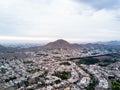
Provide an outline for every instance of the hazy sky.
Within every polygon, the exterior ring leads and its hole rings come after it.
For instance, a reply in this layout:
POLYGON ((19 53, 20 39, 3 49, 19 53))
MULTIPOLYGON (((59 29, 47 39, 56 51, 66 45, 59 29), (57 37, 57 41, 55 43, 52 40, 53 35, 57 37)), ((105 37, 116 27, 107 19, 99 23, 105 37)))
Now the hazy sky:
POLYGON ((49 40, 53 40, 61 38, 71 41, 80 41, 84 42, 91 41, 103 41, 116 40, 120 40, 120 0, 0 0, 0 40, 49 40))

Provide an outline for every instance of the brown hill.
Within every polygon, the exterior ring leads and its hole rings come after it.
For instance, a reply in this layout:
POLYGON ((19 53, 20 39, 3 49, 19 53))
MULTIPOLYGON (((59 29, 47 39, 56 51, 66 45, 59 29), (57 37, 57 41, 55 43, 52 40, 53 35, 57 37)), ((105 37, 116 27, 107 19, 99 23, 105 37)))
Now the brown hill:
POLYGON ((60 40, 57 40, 53 42, 48 43, 47 45, 43 46, 43 48, 48 49, 62 49, 60 48, 65 49, 74 49, 74 46, 68 42, 62 39, 58 39, 60 40))

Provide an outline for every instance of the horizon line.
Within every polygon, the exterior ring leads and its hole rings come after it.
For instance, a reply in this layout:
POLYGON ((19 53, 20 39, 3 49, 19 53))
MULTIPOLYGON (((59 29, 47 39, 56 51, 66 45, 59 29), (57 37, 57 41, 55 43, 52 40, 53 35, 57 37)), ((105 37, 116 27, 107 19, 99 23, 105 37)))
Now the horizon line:
POLYGON ((89 39, 81 38, 83 39, 75 38, 60 38, 46 37, 27 37, 13 36, 0 36, 0 41, 19 41, 23 42, 28 41, 33 41, 35 42, 39 41, 44 42, 48 42, 55 41, 61 39, 65 40, 69 42, 80 42, 84 43, 89 42, 102 42, 115 41, 120 41, 118 40, 99 40, 93 39, 89 39))

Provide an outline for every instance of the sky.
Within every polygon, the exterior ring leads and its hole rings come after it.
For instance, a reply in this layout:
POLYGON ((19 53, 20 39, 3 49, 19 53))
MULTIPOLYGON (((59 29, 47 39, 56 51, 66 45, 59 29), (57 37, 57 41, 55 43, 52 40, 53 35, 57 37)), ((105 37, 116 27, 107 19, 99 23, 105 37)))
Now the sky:
POLYGON ((52 41, 58 39, 64 39, 73 42, 90 42, 103 41, 120 40, 120 0, 0 0, 0 41, 5 41, 9 40, 12 41, 16 40, 27 41, 27 40, 32 41, 52 41))

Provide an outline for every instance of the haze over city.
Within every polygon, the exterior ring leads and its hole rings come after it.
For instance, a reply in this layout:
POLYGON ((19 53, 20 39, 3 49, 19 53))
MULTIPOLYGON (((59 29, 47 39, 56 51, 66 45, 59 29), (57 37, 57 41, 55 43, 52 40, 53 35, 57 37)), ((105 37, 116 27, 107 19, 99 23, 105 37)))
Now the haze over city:
POLYGON ((0 0, 0 90, 120 90, 120 0, 0 0))
POLYGON ((0 40, 3 41, 14 41, 18 40, 25 41, 29 40, 34 41, 51 41, 56 40, 61 38, 72 42, 90 42, 103 41, 120 40, 120 26, 119 28, 120 22, 120 0, 99 0, 101 1, 95 0, 0 0, 0 40))

